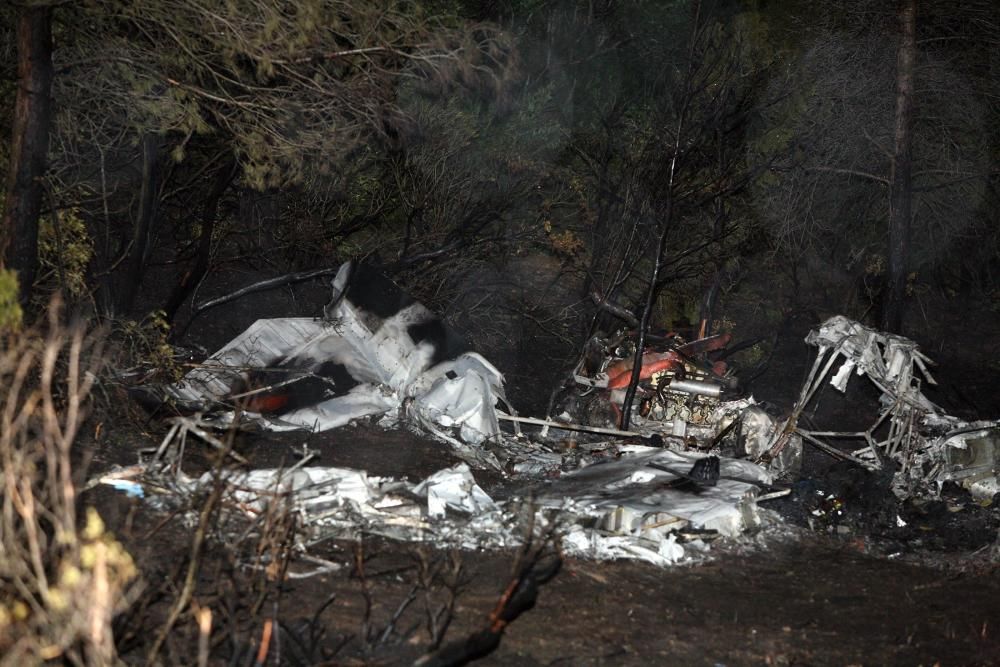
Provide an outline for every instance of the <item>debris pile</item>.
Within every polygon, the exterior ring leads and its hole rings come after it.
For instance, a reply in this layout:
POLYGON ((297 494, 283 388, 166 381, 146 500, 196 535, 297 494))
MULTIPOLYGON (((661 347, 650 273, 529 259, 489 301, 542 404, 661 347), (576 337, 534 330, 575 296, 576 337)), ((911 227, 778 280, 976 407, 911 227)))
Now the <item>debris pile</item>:
MULTIPOLYGON (((802 440, 793 432, 789 433, 785 444, 776 455, 765 460, 760 457, 783 427, 751 397, 739 397, 737 379, 728 373, 725 361, 709 356, 724 351, 730 340, 729 333, 688 342, 676 335, 652 338, 652 345, 643 351, 637 387, 638 408, 630 414, 631 434, 657 437, 668 446, 680 450, 700 451, 761 460, 778 478, 792 478, 797 475, 801 462, 802 440)), ((621 421, 625 392, 631 378, 635 353, 635 336, 623 331, 608 338, 597 336, 591 339, 572 375, 572 381, 554 401, 555 420, 565 427, 574 424, 615 429, 621 421)))
POLYGON ((791 416, 758 460, 762 462, 779 457, 796 434, 832 456, 853 462, 870 470, 895 470, 892 488, 897 497, 904 498, 915 495, 936 495, 941 482, 957 481, 979 499, 988 500, 1000 491, 997 474, 1000 467, 1000 421, 965 421, 947 414, 922 393, 922 383, 936 384, 928 368, 933 362, 920 351, 916 343, 907 338, 878 331, 842 316, 834 316, 807 335, 806 342, 818 348, 817 355, 791 416), (826 381, 842 393, 846 393, 851 375, 866 375, 880 393, 878 415, 870 427, 863 431, 816 430, 803 428, 798 419, 826 381), (844 451, 827 441, 858 441, 862 447, 844 451))
POLYGON ((110 485, 165 509, 175 510, 184 506, 184 499, 209 491, 221 482, 225 485, 225 505, 251 522, 272 503, 283 502, 303 529, 298 549, 306 554, 309 545, 335 538, 353 539, 365 534, 472 549, 519 546, 532 532, 544 533, 557 524, 564 554, 593 558, 633 558, 664 565, 699 557, 716 536, 734 537, 774 519, 760 512, 756 502, 788 493, 771 487, 772 477, 762 468, 750 462, 635 445, 622 447, 617 459, 571 471, 557 478, 521 477, 521 486, 502 500, 491 498, 477 483, 465 462, 440 471, 415 484, 393 478, 373 476, 362 470, 309 465, 317 454, 309 452, 293 467, 277 469, 227 469, 190 478, 182 469, 184 436, 203 432, 196 420, 178 416, 168 437, 149 459, 135 466, 102 475, 92 482, 110 485))
MULTIPOLYGON (((546 420, 517 416, 506 402, 502 376, 488 361, 470 350, 442 321, 371 268, 347 264, 337 273, 324 318, 261 319, 177 383, 155 391, 156 406, 170 405, 178 414, 161 445, 139 465, 95 480, 164 504, 222 482, 229 506, 251 518, 273 501, 285 502, 305 529, 301 550, 318 541, 367 534, 472 548, 516 546, 535 532, 558 530, 565 553, 594 558, 636 558, 663 565, 697 557, 716 536, 734 537, 779 520, 757 503, 788 494, 801 466, 803 441, 867 470, 895 470, 895 495, 932 494, 943 481, 959 482, 980 498, 997 493, 1000 422, 965 422, 944 413, 920 392, 930 362, 909 339, 878 332, 841 316, 830 319, 806 339, 820 350, 797 403, 786 421, 774 418, 751 397, 738 395, 736 382, 722 358, 730 336, 716 336, 688 342, 677 336, 649 337, 650 346, 637 355, 634 333, 593 337, 546 420), (450 445, 465 463, 440 471, 417 484, 349 469, 311 465, 313 452, 288 469, 247 470, 244 462, 209 431, 248 422, 270 430, 337 428, 365 416, 385 426, 410 425, 450 445), (843 393, 852 374, 866 375, 881 392, 879 416, 867 431, 851 432, 802 428, 800 417, 826 381, 843 393), (183 472, 184 445, 189 434, 225 453, 245 467, 191 478, 183 472), (505 482, 492 496, 477 485, 469 466, 502 472, 505 482), (630 431, 620 430, 626 388, 638 376, 630 431), (545 427, 532 438, 520 431, 523 423, 545 427), (862 447, 847 452, 832 443, 857 440, 862 447)), ((839 499, 831 496, 823 515, 840 512, 839 499)))
POLYGON ((465 457, 490 468, 499 465, 477 445, 500 434, 495 404, 505 402, 502 374, 479 354, 469 351, 467 345, 425 306, 408 297, 379 272, 367 266, 346 263, 333 279, 333 297, 322 318, 260 319, 177 383, 161 388, 144 400, 161 408, 165 403, 183 414, 201 413, 214 420, 220 428, 231 424, 238 410, 244 423, 250 421, 267 430, 303 429, 321 431, 336 428, 363 417, 381 417, 385 426, 394 425, 402 415, 450 443, 465 457))

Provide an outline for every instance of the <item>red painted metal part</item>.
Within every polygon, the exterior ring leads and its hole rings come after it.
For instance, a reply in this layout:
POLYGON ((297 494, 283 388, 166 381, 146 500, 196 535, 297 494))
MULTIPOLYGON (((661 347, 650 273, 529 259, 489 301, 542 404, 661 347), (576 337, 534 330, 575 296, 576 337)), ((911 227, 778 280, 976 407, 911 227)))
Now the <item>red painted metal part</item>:
MULTIPOLYGON (((678 347, 676 351, 672 350, 664 352, 646 352, 643 356, 639 379, 643 380, 648 379, 657 373, 669 370, 678 371, 683 369, 683 358, 688 357, 693 357, 725 348, 731 340, 732 335, 728 333, 694 341, 678 347)), ((633 359, 625 359, 610 366, 606 371, 609 378, 608 389, 619 389, 627 387, 630 381, 633 364, 633 359)), ((720 361, 712 364, 711 368, 716 375, 721 376, 725 373, 727 367, 725 362, 720 361)))
MULTIPOLYGON (((649 352, 643 355, 639 379, 642 380, 650 378, 653 374, 668 370, 679 370, 683 368, 683 362, 680 356, 674 351, 666 352, 649 352)), ((608 389, 620 389, 628 386, 632 372, 633 362, 629 359, 617 363, 608 368, 607 373, 609 378, 608 389)))
POLYGON ((265 413, 271 413, 279 411, 288 404, 290 397, 287 393, 280 393, 276 394, 267 394, 251 397, 246 404, 245 409, 250 412, 265 413))

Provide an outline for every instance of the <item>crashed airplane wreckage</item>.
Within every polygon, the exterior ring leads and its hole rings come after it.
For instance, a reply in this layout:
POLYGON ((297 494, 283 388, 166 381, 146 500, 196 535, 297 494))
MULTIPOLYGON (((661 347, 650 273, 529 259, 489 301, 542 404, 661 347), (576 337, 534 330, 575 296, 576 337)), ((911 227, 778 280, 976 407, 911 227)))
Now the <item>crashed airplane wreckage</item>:
MULTIPOLYGON (((762 461, 776 434, 785 432, 783 427, 751 397, 738 396, 736 379, 728 374, 725 362, 709 356, 724 350, 731 338, 729 333, 688 342, 673 333, 658 338, 642 353, 637 390, 638 405, 630 413, 631 434, 656 438, 673 449, 707 452, 762 461)), ((609 337, 596 336, 590 340, 567 385, 552 398, 556 420, 584 423, 604 432, 615 432, 614 427, 621 422, 624 398, 632 373, 635 355, 635 340, 624 331, 609 337)), ((778 478, 790 479, 797 476, 801 463, 802 441, 794 431, 789 433, 785 445, 766 461, 766 467, 778 478)))
MULTIPOLYGON (((164 492, 185 495, 214 482, 208 475, 192 480, 181 471, 183 444, 189 433, 221 450, 223 444, 208 431, 251 422, 266 430, 327 430, 367 416, 386 426, 414 425, 451 445, 458 456, 474 467, 500 469, 518 489, 504 489, 505 501, 494 500, 475 484, 468 467, 456 466, 416 485, 346 469, 307 465, 313 454, 288 470, 232 471, 225 478, 233 506, 247 510, 280 497, 291 504, 309 530, 310 541, 368 533, 463 546, 512 546, 524 538, 527 525, 539 530, 557 521, 565 553, 594 558, 638 558, 664 565, 698 556, 713 536, 734 536, 777 521, 776 516, 758 509, 757 502, 788 493, 774 485, 773 469, 722 455, 718 444, 728 432, 752 433, 754 443, 767 443, 777 428, 750 400, 725 401, 694 373, 671 366, 673 389, 698 387, 681 427, 647 411, 641 435, 665 434, 656 447, 618 439, 575 443, 560 437, 528 439, 517 428, 521 422, 625 435, 614 429, 517 417, 507 406, 501 374, 426 309, 369 266, 346 264, 333 279, 334 296, 322 319, 295 318, 259 320, 175 384, 163 388, 152 402, 180 413, 155 455, 138 466, 94 480, 166 502, 164 492), (514 422, 514 434, 500 428, 501 420, 514 422)), ((786 448, 782 464, 791 460, 795 445, 786 448)), ((691 347, 679 349, 678 356, 693 353, 691 347)))
POLYGON ((988 500, 1000 491, 1000 421, 965 421, 947 414, 924 395, 921 389, 923 383, 936 384, 927 367, 933 362, 921 352, 915 342, 907 338, 878 331, 842 316, 834 316, 807 335, 806 342, 818 348, 817 356, 790 417, 758 460, 763 463, 782 456, 782 452, 797 435, 834 457, 852 461, 871 470, 894 469, 893 492, 901 498, 917 495, 934 495, 941 484, 950 480, 968 489, 976 499, 988 500), (805 408, 812 403, 826 380, 841 393, 846 393, 851 375, 866 375, 880 393, 878 415, 870 427, 863 431, 823 431, 803 428, 798 422, 805 408), (859 441, 864 445, 848 453, 835 447, 827 441, 859 441))
POLYGON ((497 465, 477 445, 500 434, 495 404, 505 402, 502 374, 490 363, 474 351, 426 307, 406 295, 379 271, 364 264, 346 263, 333 280, 334 296, 321 318, 260 319, 177 383, 166 387, 153 403, 164 402, 183 414, 206 413, 219 426, 228 426, 239 409, 243 420, 273 431, 300 429, 320 431, 336 428, 365 417, 382 417, 384 426, 394 424, 400 414, 457 448, 463 457, 481 465, 497 465))
MULTIPOLYGON (((977 499, 988 500, 1000 491, 1000 421, 965 421, 947 414, 921 392, 922 383, 936 384, 927 367, 932 364, 913 341, 901 336, 883 333, 842 316, 835 316, 807 335, 806 342, 819 350, 790 417, 778 422, 751 398, 726 399, 735 392, 735 380, 727 375, 725 363, 709 356, 724 349, 730 339, 725 335, 688 342, 670 334, 643 352, 638 387, 639 406, 631 421, 637 433, 661 435, 667 444, 679 449, 710 451, 751 460, 765 467, 777 477, 788 480, 798 477, 804 440, 833 457, 850 461, 868 470, 894 470, 893 492, 899 497, 935 495, 943 482, 954 481, 969 490, 977 499), (879 412, 870 427, 863 431, 812 430, 799 424, 804 410, 815 401, 825 381, 844 394, 852 374, 867 376, 881 394, 879 412), (830 443, 860 441, 865 446, 847 452, 830 443)), ((621 333, 607 339, 595 337, 589 344, 556 411, 563 417, 603 427, 619 423, 626 388, 631 375, 635 348, 628 336, 621 333)))
POLYGON ((721 357, 729 341, 726 335, 688 342, 677 336, 656 337, 642 353, 631 431, 619 430, 624 394, 636 355, 634 336, 624 333, 592 339, 546 420, 516 416, 505 400, 502 374, 429 311, 370 266, 346 264, 333 279, 333 298, 322 318, 260 319, 176 384, 161 388, 153 404, 172 406, 179 415, 154 455, 135 467, 108 473, 95 480, 166 505, 220 480, 208 473, 191 479, 181 469, 185 438, 189 433, 246 464, 209 431, 249 422, 270 430, 328 430, 368 417, 385 426, 412 425, 449 444, 466 463, 441 471, 418 484, 367 475, 364 471, 309 465, 317 455, 311 452, 289 469, 223 471, 230 507, 251 517, 269 503, 286 502, 305 528, 301 550, 320 541, 365 533, 472 548, 513 546, 528 538, 525 532, 557 529, 565 554, 597 558, 636 558, 663 565, 699 557, 713 536, 734 536, 781 521, 757 503, 789 493, 778 481, 797 478, 804 440, 830 454, 873 470, 894 465, 896 495, 932 494, 945 480, 960 483, 981 499, 997 492, 1000 422, 965 422, 946 414, 919 391, 930 361, 906 338, 881 333, 843 317, 833 317, 806 338, 820 352, 789 418, 777 421, 750 397, 741 396, 721 357), (863 433, 803 429, 799 419, 826 380, 843 393, 852 374, 866 375, 882 393, 878 419, 863 433), (500 470, 507 479, 497 499, 478 487, 468 466, 500 470), (524 422, 545 426, 539 437, 527 438, 517 427, 524 422), (847 453, 827 441, 859 439, 863 447, 847 453), (500 425, 512 421, 514 434, 500 425))

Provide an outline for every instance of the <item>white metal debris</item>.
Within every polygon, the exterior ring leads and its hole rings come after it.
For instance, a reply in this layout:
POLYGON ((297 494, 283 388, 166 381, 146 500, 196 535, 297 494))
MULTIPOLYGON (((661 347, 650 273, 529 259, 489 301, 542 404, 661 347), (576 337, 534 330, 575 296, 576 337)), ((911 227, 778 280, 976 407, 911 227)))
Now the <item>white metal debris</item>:
POLYGON ((468 352, 438 361, 439 350, 433 341, 416 338, 410 333, 416 326, 441 323, 422 305, 413 301, 388 317, 378 318, 344 297, 351 266, 347 263, 333 280, 334 304, 324 319, 288 318, 259 320, 175 384, 164 388, 169 400, 190 410, 216 410, 218 425, 230 424, 237 403, 311 378, 323 388, 315 401, 280 412, 252 411, 241 415, 270 430, 308 429, 320 431, 339 427, 364 416, 386 415, 390 421, 403 414, 460 448, 463 454, 481 464, 496 466, 496 462, 471 445, 477 445, 500 434, 495 405, 504 400, 503 377, 497 369, 479 354, 468 352), (265 379, 270 372, 281 380, 256 389, 244 384, 250 371, 265 379), (330 368, 339 370, 336 378, 331 378, 330 368))
POLYGON ((939 483, 950 480, 964 484, 977 498, 991 498, 997 489, 1000 464, 1000 421, 967 422, 947 414, 922 393, 922 383, 936 384, 928 369, 933 362, 908 338, 878 331, 842 316, 834 316, 808 335, 805 342, 818 347, 816 359, 789 420, 773 437, 767 450, 758 459, 778 457, 790 438, 797 434, 832 455, 853 461, 870 469, 883 468, 889 460, 898 466, 892 489, 899 497, 935 492, 939 483), (798 418, 826 380, 841 393, 846 393, 851 375, 867 376, 881 393, 878 417, 868 429, 856 432, 807 430, 798 425, 798 418), (864 446, 849 453, 827 444, 826 440, 861 440, 864 446))
POLYGON ((345 468, 311 466, 224 472, 221 479, 209 472, 196 479, 152 465, 134 466, 118 474, 106 474, 93 481, 121 488, 126 479, 130 490, 156 502, 182 505, 183 498, 225 483, 224 505, 251 518, 261 515, 272 503, 283 503, 303 527, 302 546, 331 538, 353 538, 366 534, 466 548, 517 547, 532 528, 541 532, 557 522, 565 554, 596 559, 634 558, 662 565, 698 558, 708 547, 701 539, 680 540, 680 530, 693 530, 733 537, 759 526, 758 491, 772 480, 767 470, 746 461, 725 459, 720 462, 721 477, 712 484, 697 484, 686 476, 700 456, 654 448, 633 446, 624 449, 621 458, 572 471, 553 481, 533 478, 503 501, 494 500, 477 484, 467 464, 461 463, 436 473, 416 484, 345 468))
POLYGON ((620 459, 590 466, 563 476, 534 490, 535 501, 544 507, 559 508, 571 501, 574 513, 596 519, 599 525, 613 533, 659 542, 678 529, 688 527, 715 531, 725 536, 733 537, 759 525, 756 498, 760 487, 772 484, 771 475, 761 467, 747 461, 732 459, 720 459, 720 477, 714 485, 676 485, 703 455, 631 445, 620 459))

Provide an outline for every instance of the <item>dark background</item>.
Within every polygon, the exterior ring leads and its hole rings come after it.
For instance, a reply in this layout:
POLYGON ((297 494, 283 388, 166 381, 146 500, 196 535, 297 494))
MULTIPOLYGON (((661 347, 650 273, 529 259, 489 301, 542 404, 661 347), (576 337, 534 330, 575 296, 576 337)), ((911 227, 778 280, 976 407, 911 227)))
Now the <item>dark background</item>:
MULTIPOLYGON (((263 279, 366 257, 454 325, 513 379, 537 374, 539 352, 562 370, 592 331, 622 326, 593 297, 623 305, 651 327, 669 329, 708 321, 710 330, 732 330, 737 340, 762 339, 736 359, 753 376, 774 353, 774 333, 801 319, 794 338, 830 314, 841 313, 921 340, 933 356, 968 330, 974 340, 993 341, 997 317, 997 78, 1000 14, 994 2, 593 2, 300 2, 245 1, 215 9, 183 1, 9 4, 2 9, 3 51, 0 164, 8 165, 4 235, 7 268, 19 273, 21 303, 31 313, 59 288, 81 309, 120 328, 150 330, 175 342, 220 343, 259 316, 316 314, 325 281, 248 297, 237 319, 209 309, 191 321, 199 303, 263 279)), ((982 371, 996 370, 987 348, 982 371)))

